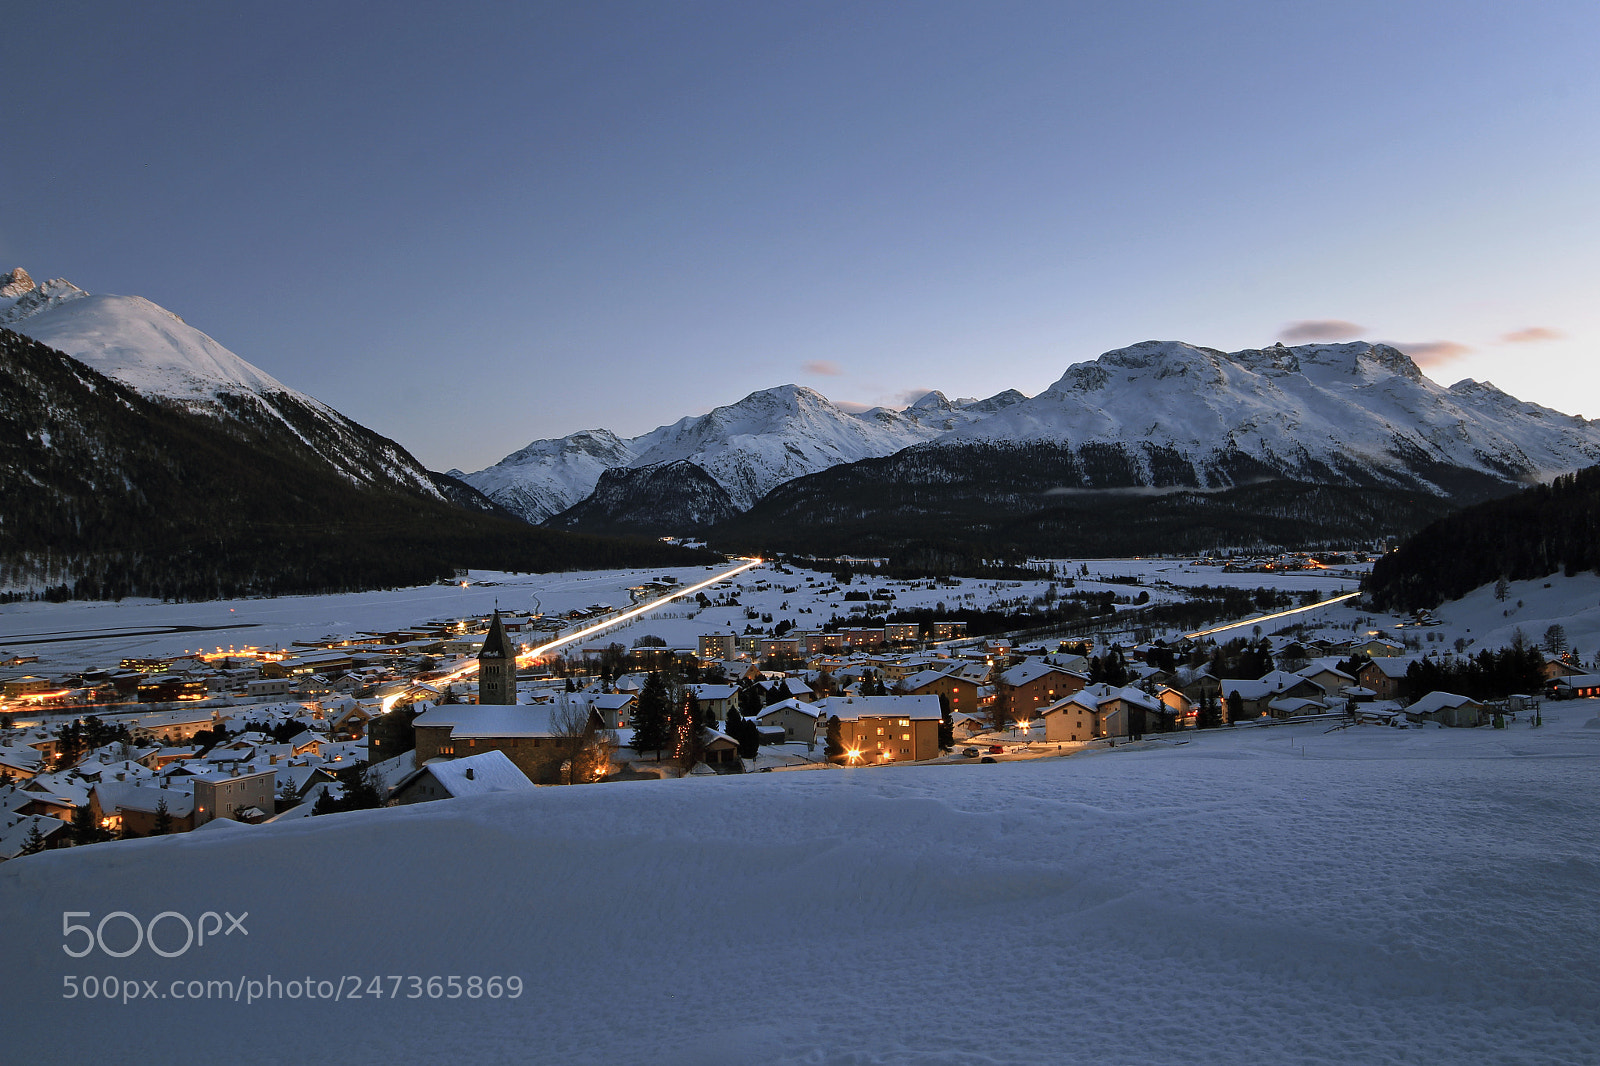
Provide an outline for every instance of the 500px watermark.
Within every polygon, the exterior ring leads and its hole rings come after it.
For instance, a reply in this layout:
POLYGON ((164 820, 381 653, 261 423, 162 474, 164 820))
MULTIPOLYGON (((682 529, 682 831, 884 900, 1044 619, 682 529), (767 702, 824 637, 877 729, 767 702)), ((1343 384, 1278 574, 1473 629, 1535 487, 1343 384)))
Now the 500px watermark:
POLYGON ((525 990, 521 976, 433 976, 393 975, 379 976, 343 975, 336 981, 310 977, 282 979, 269 975, 264 979, 176 979, 171 981, 123 979, 115 975, 66 975, 63 979, 63 999, 105 999, 125 1003, 142 999, 230 1000, 248 1005, 263 1000, 317 999, 338 1001, 364 999, 518 999, 525 990))
POLYGON ((238 933, 249 936, 244 924, 248 911, 235 916, 230 912, 205 911, 194 920, 176 911, 164 911, 144 922, 129 912, 119 910, 105 914, 92 926, 75 922, 76 918, 93 919, 93 912, 63 912, 63 953, 74 958, 82 958, 97 950, 113 958, 125 958, 145 947, 159 956, 170 958, 182 956, 193 947, 203 947, 208 936, 215 940, 219 934, 225 937, 238 933), (156 934, 160 927, 164 944, 157 942, 156 934), (110 946, 107 941, 108 924, 112 934, 110 946), (80 934, 83 939, 73 943, 80 934))

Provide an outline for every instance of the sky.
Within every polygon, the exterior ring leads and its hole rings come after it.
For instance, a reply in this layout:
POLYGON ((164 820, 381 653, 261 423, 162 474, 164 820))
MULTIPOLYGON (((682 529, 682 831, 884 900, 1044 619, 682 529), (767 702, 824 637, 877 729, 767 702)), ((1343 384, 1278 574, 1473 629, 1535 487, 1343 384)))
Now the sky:
POLYGON ((1444 385, 1469 376, 1562 411, 1600 419, 1600 66, 1600 5, 1589 2, 950 2, 316 3, 68 3, 12 12, 0 40, 10 101, 0 140, 0 267, 156 301, 270 374, 403 444, 433 469, 479 470, 531 441, 601 426, 628 437, 790 381, 852 404, 901 404, 935 387, 953 398, 1045 390, 1070 365, 1145 339, 1182 340, 1230 351, 1282 341, 1353 339, 1395 342, 1444 385))

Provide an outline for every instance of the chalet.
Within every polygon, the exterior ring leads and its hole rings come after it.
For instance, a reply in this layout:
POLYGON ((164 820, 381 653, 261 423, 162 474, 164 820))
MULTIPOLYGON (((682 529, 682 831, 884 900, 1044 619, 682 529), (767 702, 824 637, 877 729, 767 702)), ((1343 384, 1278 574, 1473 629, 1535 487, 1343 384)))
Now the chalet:
POLYGON ((738 751, 738 742, 720 729, 706 728, 701 731, 703 758, 704 763, 714 768, 725 769, 742 769, 738 751))
POLYGON ((69 827, 66 823, 53 817, 36 815, 6 816, 0 824, 0 860, 9 860, 21 854, 36 826, 45 850, 52 850, 70 845, 71 836, 69 827))
POLYGON ((951 712, 975 713, 979 702, 979 686, 969 679, 952 672, 925 670, 905 678, 898 683, 897 690, 908 695, 927 695, 946 697, 951 712))
POLYGON ((1584 673, 1581 667, 1565 658, 1551 655, 1545 657, 1541 670, 1545 682, 1553 682, 1562 677, 1576 676, 1584 673))
POLYGON ((1407 670, 1414 659, 1410 657, 1384 657, 1375 658, 1361 666, 1357 674, 1357 679, 1361 687, 1372 691, 1376 699, 1389 700, 1398 698, 1402 693, 1407 670))
POLYGON ((1352 642, 1350 646, 1351 653, 1360 652, 1374 659, 1401 656, 1406 652, 1403 644, 1380 637, 1376 637, 1367 640, 1352 642))
POLYGON ((825 701, 808 703, 795 699, 787 699, 768 706, 756 715, 754 720, 761 726, 781 728, 785 741, 802 741, 810 743, 817 737, 818 704, 825 701))
POLYGON ((736 686, 723 684, 691 684, 685 687, 688 692, 693 694, 701 711, 711 713, 720 721, 725 721, 729 710, 737 708, 739 691, 736 686))
POLYGON ((621 729, 630 728, 630 721, 636 698, 633 692, 598 693, 591 698, 590 705, 599 715, 606 729, 621 729))
POLYGON ((840 719, 840 734, 847 752, 854 752, 845 761, 856 763, 882 763, 936 758, 939 752, 938 735, 942 712, 938 696, 931 694, 882 696, 836 696, 816 701, 812 706, 825 721, 833 717, 840 719))
POLYGON ((995 680, 994 719, 1003 723, 1030 721, 1038 716, 1044 708, 1083 689, 1089 683, 1086 676, 1066 670, 1041 660, 1026 660, 1000 673, 995 680))
POLYGON ((148 836, 154 831, 163 803, 171 823, 169 833, 187 832, 196 826, 194 797, 186 791, 133 782, 106 781, 97 784, 89 791, 89 807, 94 823, 106 829, 119 830, 125 836, 148 836))
POLYGON ((1414 723, 1423 722, 1435 722, 1452 727, 1473 727, 1481 725, 1485 716, 1484 705, 1467 697, 1434 690, 1406 707, 1404 712, 1408 720, 1414 723))
POLYGON ((1600 696, 1600 674, 1572 674, 1558 677, 1551 682, 1548 689, 1551 699, 1568 699, 1600 696))
POLYGON ((1357 684, 1356 678, 1332 665, 1313 664, 1302 669, 1297 673, 1319 686, 1327 696, 1334 696, 1357 684))
MULTIPOLYGON (((502 751, 530 780, 540 775, 549 761, 549 750, 562 735, 560 717, 564 709, 558 704, 535 706, 518 705, 461 704, 433 706, 412 721, 417 759, 419 766, 437 758, 459 758, 493 750, 502 751)), ((600 731, 608 728, 599 711, 590 706, 587 710, 586 731, 600 731)))
POLYGON ((1320 700, 1325 696, 1324 690, 1316 683, 1301 675, 1282 671, 1272 671, 1258 679, 1220 679, 1220 688, 1231 705, 1235 694, 1239 695, 1239 707, 1235 715, 1240 718, 1254 718, 1273 713, 1270 706, 1273 701, 1294 698, 1320 700))
POLYGON ((487 750, 474 755, 453 759, 442 759, 422 765, 398 782, 390 792, 390 804, 400 805, 500 792, 522 792, 534 790, 537 786, 502 750, 487 750))
POLYGON ((1090 685, 1042 710, 1039 715, 1045 722, 1045 740, 1053 743, 1080 742, 1102 737, 1141 736, 1148 732, 1166 731, 1176 727, 1180 712, 1159 698, 1134 687, 1117 687, 1101 683, 1090 685))

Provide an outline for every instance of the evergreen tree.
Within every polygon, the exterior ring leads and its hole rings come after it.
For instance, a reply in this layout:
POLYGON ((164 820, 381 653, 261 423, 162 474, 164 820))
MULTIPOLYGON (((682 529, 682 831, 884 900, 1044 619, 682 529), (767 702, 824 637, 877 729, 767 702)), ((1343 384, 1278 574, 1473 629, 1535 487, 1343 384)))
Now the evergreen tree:
POLYGON ((75 809, 70 825, 72 841, 75 846, 95 843, 110 839, 110 834, 95 822, 89 803, 83 803, 75 809))
POLYGON ((753 718, 759 715, 764 705, 763 692, 755 683, 746 681, 740 688, 737 696, 740 712, 744 718, 753 718))
POLYGON ((950 701, 946 695, 940 694, 941 717, 938 732, 938 745, 941 750, 948 750, 954 747, 953 720, 950 701))
POLYGON ((1228 721, 1233 722, 1239 721, 1243 716, 1243 702, 1240 693, 1236 690, 1228 693, 1226 706, 1228 721))
POLYGON ((835 761, 842 759, 846 751, 842 738, 842 723, 837 715, 832 715, 827 719, 826 730, 825 755, 828 760, 835 761))
POLYGON ((154 822, 151 832, 152 836, 166 835, 171 832, 173 821, 164 795, 158 799, 154 822))
POLYGON ((23 855, 36 854, 46 849, 46 841, 40 829, 38 820, 35 818, 18 854, 23 855))
POLYGON ((1221 702, 1216 694, 1206 693, 1201 696, 1197 714, 1197 728, 1204 729, 1217 728, 1222 725, 1222 709, 1221 702))
POLYGON ((669 696, 665 681, 658 672, 653 671, 648 674, 645 684, 635 702, 633 748, 637 752, 653 751, 660 752, 668 743, 669 696))

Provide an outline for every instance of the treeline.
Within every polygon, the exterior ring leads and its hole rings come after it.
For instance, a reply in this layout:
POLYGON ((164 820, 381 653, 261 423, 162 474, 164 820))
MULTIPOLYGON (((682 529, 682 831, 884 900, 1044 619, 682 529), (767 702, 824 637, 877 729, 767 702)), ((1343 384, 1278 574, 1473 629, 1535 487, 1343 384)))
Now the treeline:
POLYGON ((344 591, 413 585, 450 577, 456 568, 536 571, 682 565, 716 558, 651 540, 625 540, 548 531, 395 488, 357 485, 336 470, 265 434, 149 400, 69 357, 11 331, 0 329, 0 566, 10 587, 48 587, 50 597, 113 599, 130 596, 184 599, 344 591))
POLYGON ((1486 649, 1471 657, 1423 657, 1408 666, 1401 694, 1412 701, 1434 691, 1445 691, 1480 701, 1499 699, 1515 694, 1538 694, 1545 684, 1542 671, 1543 657, 1539 649, 1523 641, 1515 641, 1512 645, 1493 652, 1486 649))
POLYGON ((1476 505, 1430 524, 1376 562, 1365 588, 1376 607, 1406 610, 1432 607, 1499 579, 1522 580, 1537 578, 1559 571, 1571 575, 1600 568, 1600 466, 1594 466, 1502 499, 1476 505))
MULTIPOLYGON (((1456 506, 1448 499, 1390 487, 1291 480, 1240 456, 1216 474, 1233 478, 1235 488, 1209 492, 1180 483, 1194 472, 1155 453, 1147 458, 1165 484, 1158 492, 1139 485, 1140 469, 1122 449, 1085 446, 1076 450, 1057 442, 975 443, 914 447, 887 457, 844 464, 779 485, 750 510, 718 525, 710 537, 733 551, 883 557, 909 575, 975 572, 972 567, 1037 558, 1104 557, 1211 550, 1221 547, 1317 547, 1409 533, 1456 506), (1087 484, 1122 488, 1062 490, 1087 484)), ((1464 475, 1451 482, 1458 499, 1482 499, 1504 485, 1492 478, 1464 475)), ((1326 471, 1330 479, 1358 476, 1357 472, 1326 471)), ((1428 471, 1438 481, 1451 473, 1428 471)))

